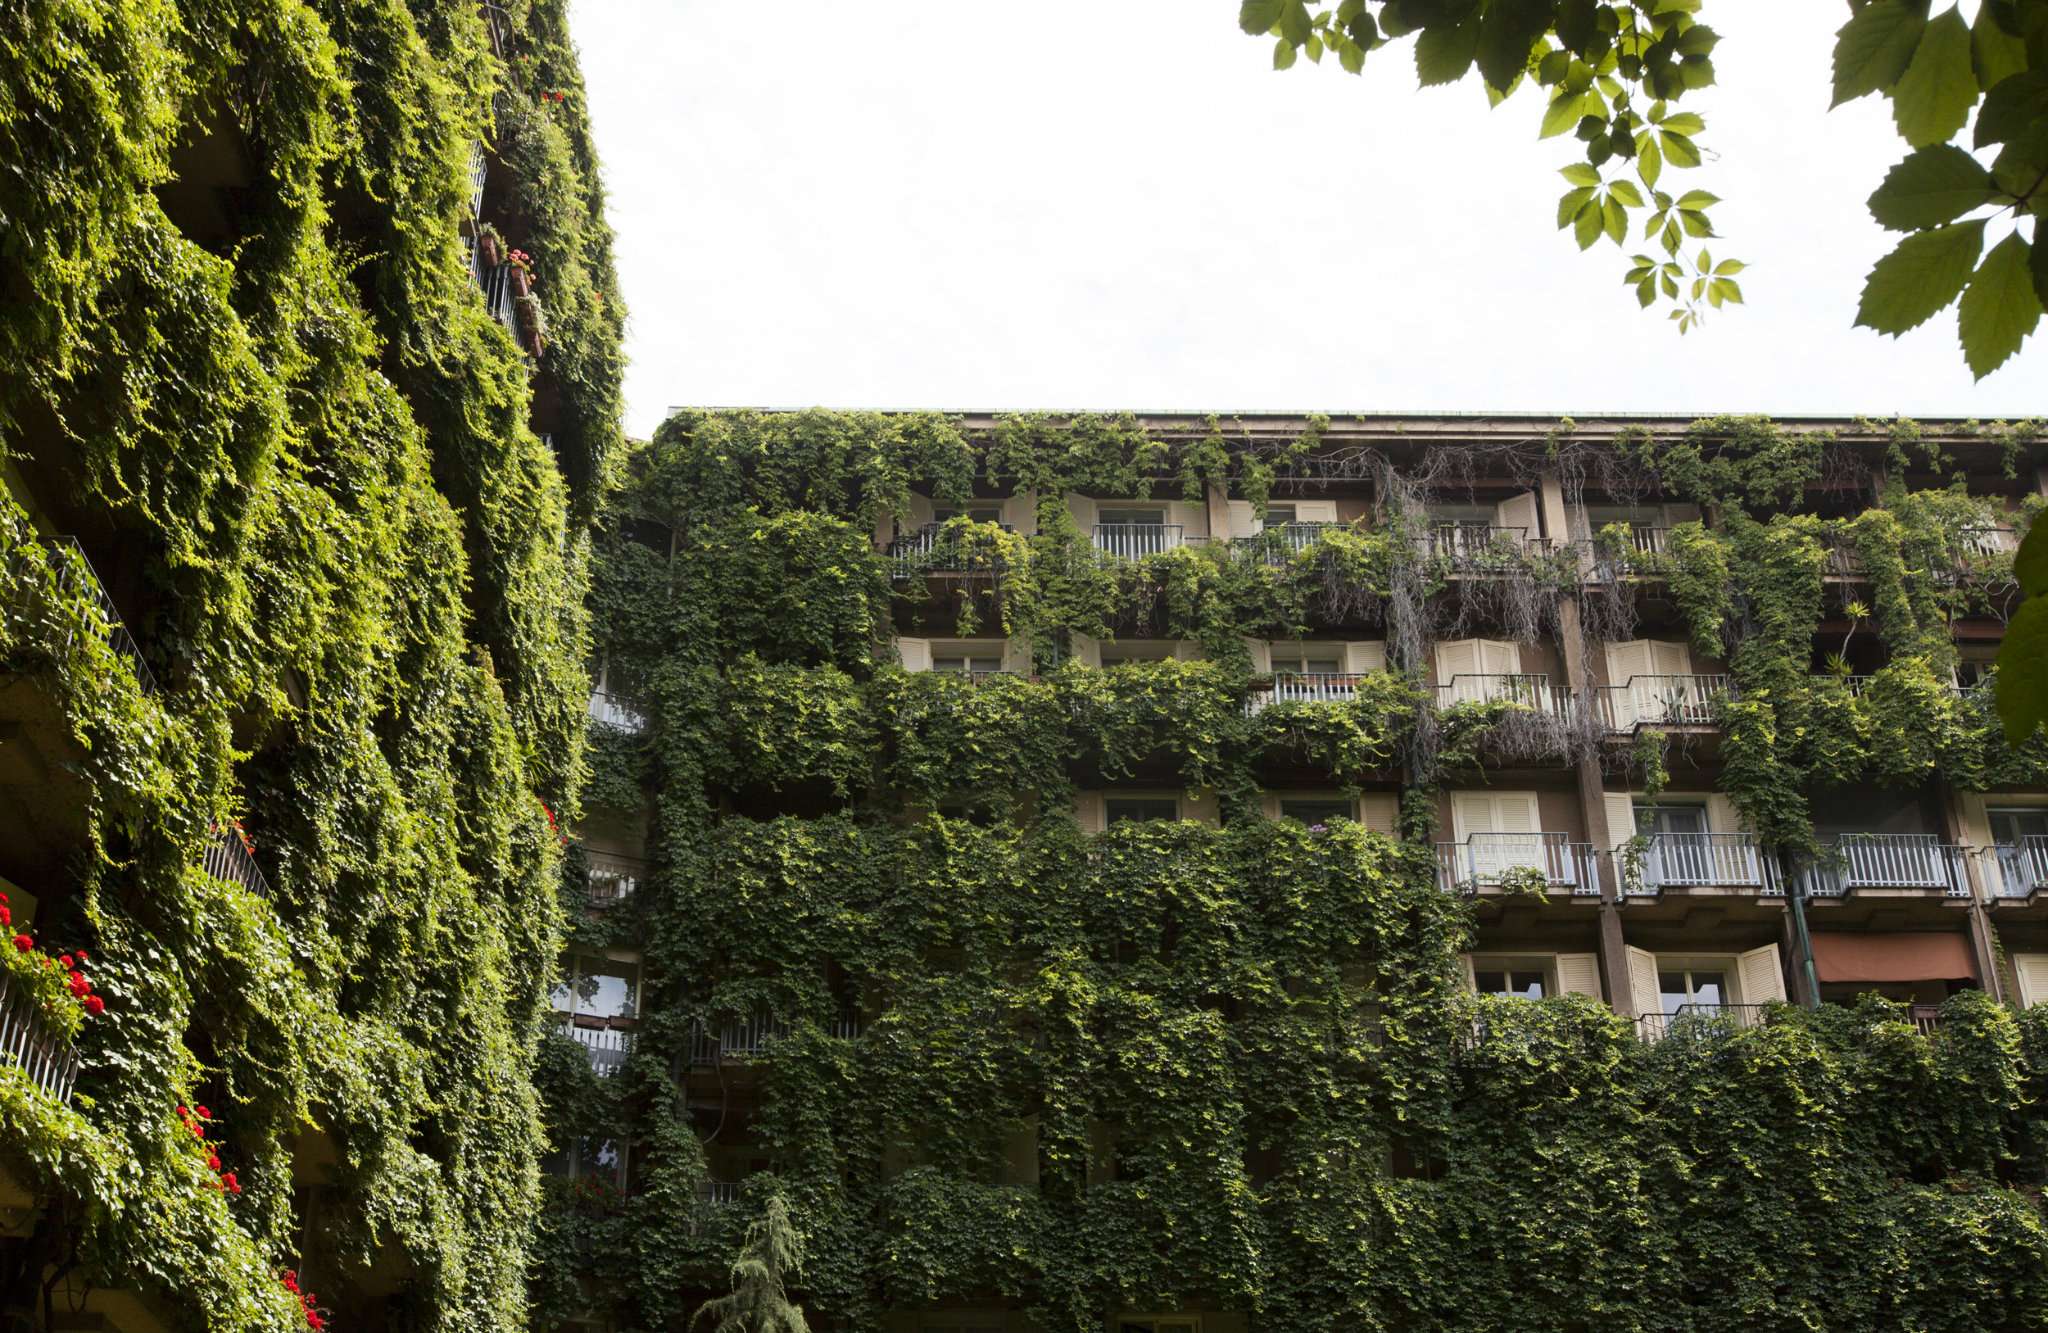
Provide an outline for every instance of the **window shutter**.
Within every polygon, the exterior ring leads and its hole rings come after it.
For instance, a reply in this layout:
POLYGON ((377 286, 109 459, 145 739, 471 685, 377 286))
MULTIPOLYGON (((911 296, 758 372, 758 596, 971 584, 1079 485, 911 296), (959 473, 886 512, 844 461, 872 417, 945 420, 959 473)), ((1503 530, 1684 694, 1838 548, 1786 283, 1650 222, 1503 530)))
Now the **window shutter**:
POLYGON ((1506 675, 1519 674, 1522 669, 1521 653, 1518 645, 1511 641, 1476 640, 1478 665, 1476 669, 1481 673, 1506 675))
POLYGON ((1482 793, 1455 794, 1452 800, 1454 841, 1462 842, 1475 833, 1496 832, 1494 802, 1490 796, 1482 793))
POLYGON ((1318 523, 1338 521, 1336 500, 1299 500, 1295 502, 1297 521, 1318 523))
POLYGON ((1363 674, 1384 669, 1386 661, 1384 641, 1349 641, 1344 644, 1344 670, 1350 674, 1363 674))
POLYGON ((1441 686, 1449 686, 1456 676, 1477 674, 1480 670, 1478 640, 1448 640, 1436 643, 1434 652, 1436 683, 1441 686))
POLYGON ((1502 502, 1496 508, 1495 523, 1498 527, 1523 530, 1519 535, 1532 540, 1541 537, 1537 495, 1532 491, 1525 491, 1502 502))
POLYGON ((1651 641, 1649 645, 1653 674, 1666 675, 1688 675, 1693 673, 1689 651, 1683 642, 1651 641))
POLYGON ((1270 673, 1273 669, 1273 656, 1272 645, 1268 640, 1246 637, 1243 641, 1250 658, 1253 673, 1270 673))
POLYGON ((1730 798, 1720 793, 1709 793, 1706 802, 1706 812, 1709 831, 1713 833, 1738 833, 1750 831, 1730 798))
POLYGON ((2013 954, 2013 964, 2019 991, 2019 1000, 2022 1007, 2028 1007, 2048 1001, 2048 954, 2013 954))
POLYGON ((1078 823, 1084 833, 1094 834, 1103 832, 1106 827, 1104 796, 1098 792, 1077 793, 1075 800, 1075 811, 1078 823))
POLYGON ((1585 995, 1597 1001, 1603 998, 1596 954, 1589 953, 1557 954, 1556 965, 1560 993, 1585 995))
POLYGON ((1265 792, 1261 798, 1261 808, 1264 819, 1275 820, 1281 817, 1280 806, 1281 796, 1276 792, 1265 792))
POLYGON ((1738 955, 1738 971, 1742 992, 1742 1004, 1760 1004, 1773 1001, 1782 1002, 1787 998, 1776 944, 1770 944, 1738 955))
POLYGON ((1497 802, 1496 830, 1508 833, 1532 833, 1541 829, 1538 800, 1536 793, 1502 793, 1493 798, 1497 802))
POLYGON ((1607 832, 1611 847, 1619 854, 1621 848, 1635 836, 1634 803, 1632 795, 1625 792, 1603 792, 1603 802, 1607 825, 1607 832))
POLYGON ((1626 686, 1632 677, 1655 674, 1651 644, 1647 641, 1638 640, 1610 643, 1605 646, 1609 685, 1626 686))
POLYGON ((1004 500, 1001 509, 1001 521, 1009 526, 1019 535, 1030 535, 1036 532, 1036 491, 1024 490, 1004 500))
POLYGON ((1181 526, 1183 540, 1207 536, 1209 531, 1207 507, 1205 503, 1190 503, 1172 500, 1166 505, 1165 519, 1167 523, 1181 526))
POLYGON ((931 670, 932 660, 929 640, 924 638, 898 637, 897 644, 899 658, 905 671, 924 672, 931 670))
POLYGON ((1653 954, 1633 946, 1626 946, 1626 953, 1632 1002, 1637 1016, 1662 1013, 1657 961, 1653 954))
MULTIPOLYGON (((1982 794, 1962 793, 1960 797, 1959 821, 1963 841, 1967 844, 1979 847, 1990 847, 1993 842, 1989 823, 1988 804, 1982 794)), ((2048 999, 2048 993, 2041 996, 2048 999)))
POLYGON ((1227 535, 1240 537, 1256 535, 1263 529, 1251 502, 1242 500, 1229 500, 1227 504, 1229 531, 1227 535))
POLYGON ((928 497, 913 493, 908 498, 908 514, 905 530, 913 533, 919 528, 934 521, 935 511, 932 500, 928 497))
POLYGON ((1366 793, 1359 798, 1360 822, 1371 831, 1393 837, 1398 837, 1399 796, 1394 793, 1366 793))

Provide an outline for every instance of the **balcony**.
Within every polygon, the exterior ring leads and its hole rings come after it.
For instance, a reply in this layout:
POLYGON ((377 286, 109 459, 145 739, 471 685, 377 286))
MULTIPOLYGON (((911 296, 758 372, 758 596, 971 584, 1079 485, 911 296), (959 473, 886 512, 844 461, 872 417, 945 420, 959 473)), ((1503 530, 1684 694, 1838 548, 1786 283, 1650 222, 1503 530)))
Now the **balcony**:
POLYGON ((2020 536, 2013 527, 2001 525, 1985 525, 1960 528, 1956 534, 1956 545, 1964 561, 1970 563, 2008 559, 2015 554, 2020 543, 2020 536))
POLYGON ((47 1029, 33 997, 6 973, 0 973, 0 1060, 20 1068, 33 1086, 59 1103, 68 1102, 79 1068, 79 1060, 69 1044, 47 1029))
MULTIPOLYGON (((993 573, 1007 567, 998 550, 970 530, 946 532, 947 524, 929 523, 891 541, 886 553, 893 565, 893 576, 900 578, 923 572, 993 573)), ((1009 524, 996 525, 1005 533, 1013 531, 1009 524)))
POLYGON ((1724 674, 1702 675, 1662 675, 1632 676, 1626 685, 1598 687, 1591 692, 1598 721, 1609 734, 1628 734, 1640 727, 1707 727, 1715 725, 1716 704, 1733 694, 1732 678, 1724 674))
POLYGON ((1284 565, 1295 555, 1319 542, 1329 532, 1349 525, 1335 522, 1298 522, 1266 527, 1261 534, 1233 539, 1231 544, 1237 554, 1275 566, 1284 565))
POLYGON ((562 1019, 561 1034, 573 1039, 585 1048, 593 1074, 599 1077, 610 1077, 622 1069, 634 1049, 635 1033, 629 1029, 604 1026, 583 1026, 564 1015, 558 1015, 562 1019))
POLYGON ((588 715, 598 722, 630 732, 644 731, 645 723, 643 716, 605 689, 594 689, 588 701, 588 715))
POLYGON ((1570 690, 1552 686, 1547 675, 1527 673, 1455 674, 1449 682, 1436 687, 1436 705, 1440 709, 1458 704, 1515 703, 1544 714, 1562 717, 1570 716, 1573 711, 1570 690))
POLYGON ((1766 896, 1783 895, 1783 886, 1773 857, 1764 851, 1756 835, 1739 833, 1666 833, 1646 835, 1640 865, 1640 885, 1630 884, 1627 892, 1653 895, 1666 888, 1706 888, 1750 890, 1766 896))
POLYGON ((235 884, 256 895, 267 899, 271 897, 271 891, 264 876, 255 861, 239 828, 223 828, 215 827, 202 855, 202 868, 218 880, 235 884))
POLYGON ((1253 715, 1272 705, 1303 703, 1348 703, 1355 699, 1363 675, 1340 673, 1287 673, 1275 675, 1270 685, 1254 688, 1245 705, 1246 715, 1253 715))
POLYGON ((51 561, 55 571, 55 583, 60 595, 78 595, 96 607, 105 623, 104 640, 116 654, 128 661, 143 693, 157 693, 158 685, 133 636, 91 564, 77 538, 66 536, 56 539, 55 545, 69 554, 51 561))
POLYGON ((743 1190, 743 1182, 710 1179, 703 1182, 701 1197, 708 1204, 715 1207, 731 1205, 740 1202, 743 1190))
POLYGON ((1550 545, 1547 539, 1532 537, 1525 527, 1498 527, 1479 521, 1432 522, 1428 531, 1428 553, 1432 559, 1446 563, 1456 573, 1489 573, 1508 572, 1521 568, 1528 556, 1548 553, 1550 545))
POLYGON ((1995 899, 2024 900, 2048 886, 2048 835, 2025 835, 2015 843, 1997 844, 1987 849, 1983 867, 1989 893, 1995 899))
POLYGON ((472 219, 480 218, 488 170, 488 162, 483 144, 479 141, 472 141, 468 163, 469 197, 469 211, 472 219))
POLYGON ((1763 1026, 1769 1005, 1705 1004, 1684 1004, 1672 1012, 1639 1015, 1636 1019, 1637 1037, 1646 1042, 1657 1042, 1669 1038, 1700 1040, 1723 1036, 1735 1031, 1763 1026))
POLYGON ((1184 543, 1184 525, 1171 523, 1125 524, 1096 524, 1093 530, 1093 544, 1098 551, 1117 559, 1140 559, 1180 548, 1184 543))
POLYGON ((1439 885, 1447 892, 1478 892, 1498 885, 1512 873, 1533 870, 1541 872, 1548 890, 1594 895, 1600 892, 1590 843, 1571 841, 1568 834, 1547 832, 1502 833, 1471 833, 1463 843, 1451 842, 1436 844, 1439 885))
POLYGON ((1797 876, 1808 897, 1839 898, 1858 890, 1899 890, 1933 892, 1952 898, 1969 898, 1970 892, 1963 847, 1944 843, 1935 834, 1856 834, 1844 836, 1824 852, 1825 860, 1802 867, 1797 876))
POLYGON ((700 1023, 693 1030, 690 1047, 692 1063, 698 1065, 716 1065, 726 1060, 751 1060, 765 1054, 772 1043, 788 1036, 788 1025, 772 1015, 758 1014, 746 1019, 724 1024, 714 1030, 700 1023))
POLYGON ((647 871, 647 863, 639 858, 586 850, 585 858, 588 869, 587 903, 590 907, 600 909, 615 905, 633 896, 647 871))

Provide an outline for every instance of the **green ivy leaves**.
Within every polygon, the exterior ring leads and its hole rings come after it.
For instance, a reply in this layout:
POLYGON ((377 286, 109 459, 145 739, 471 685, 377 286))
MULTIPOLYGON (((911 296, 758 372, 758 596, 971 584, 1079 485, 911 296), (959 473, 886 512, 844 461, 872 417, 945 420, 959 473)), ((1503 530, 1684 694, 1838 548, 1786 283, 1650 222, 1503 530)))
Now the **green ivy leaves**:
POLYGON ((1913 233, 1874 267, 1868 279, 1858 311, 1857 324, 1896 336, 1920 325, 1958 298, 1973 271, 1982 248, 1985 223, 1979 220, 1913 233))
POLYGON ((1873 218, 1890 230, 1913 230, 1940 226, 1992 201, 1998 192, 1991 173, 1961 147, 1945 144, 1917 150, 1894 167, 1868 202, 1873 218))

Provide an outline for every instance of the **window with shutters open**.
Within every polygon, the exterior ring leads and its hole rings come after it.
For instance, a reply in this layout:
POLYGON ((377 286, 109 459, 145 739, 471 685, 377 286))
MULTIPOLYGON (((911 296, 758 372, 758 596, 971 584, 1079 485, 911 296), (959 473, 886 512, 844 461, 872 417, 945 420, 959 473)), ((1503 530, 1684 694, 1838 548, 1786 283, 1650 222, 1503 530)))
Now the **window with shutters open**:
POLYGON ((1546 868, 1547 860, 1543 849, 1537 795, 1531 791, 1496 793, 1458 793, 1453 796, 1454 839, 1465 846, 1466 870, 1479 882, 1496 882, 1506 870, 1529 867, 1546 868))
POLYGON ((2012 961, 2021 1007, 2028 1007, 2048 1001, 2048 954, 2012 954, 2012 961))

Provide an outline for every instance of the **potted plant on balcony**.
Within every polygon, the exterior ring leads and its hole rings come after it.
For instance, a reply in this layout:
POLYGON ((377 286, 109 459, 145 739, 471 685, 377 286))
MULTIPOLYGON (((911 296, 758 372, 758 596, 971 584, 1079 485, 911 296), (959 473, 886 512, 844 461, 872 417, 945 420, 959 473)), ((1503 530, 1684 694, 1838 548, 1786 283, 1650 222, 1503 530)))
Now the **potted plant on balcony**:
POLYGON ((515 306, 522 345, 537 360, 542 354, 546 344, 546 329, 544 312, 538 299, 530 294, 524 294, 516 297, 515 306))
POLYGON ((532 258, 522 250, 514 248, 506 251, 505 262, 508 266, 508 278, 515 301, 528 299, 532 286, 532 258))
POLYGON ((478 254, 483 266, 495 267, 504 262, 505 248, 502 235, 493 224, 486 222, 478 227, 476 240, 478 254))

